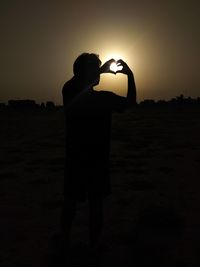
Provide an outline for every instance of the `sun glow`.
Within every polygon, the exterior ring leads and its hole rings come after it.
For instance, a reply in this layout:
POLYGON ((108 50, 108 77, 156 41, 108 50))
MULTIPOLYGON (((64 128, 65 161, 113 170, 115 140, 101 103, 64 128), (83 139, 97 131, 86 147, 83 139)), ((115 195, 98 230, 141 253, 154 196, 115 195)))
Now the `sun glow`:
POLYGON ((125 60, 126 60, 126 59, 125 55, 121 53, 113 52, 114 53, 109 53, 105 54, 105 56, 103 58, 104 62, 105 61, 112 59, 116 60, 116 61, 120 59, 125 60))

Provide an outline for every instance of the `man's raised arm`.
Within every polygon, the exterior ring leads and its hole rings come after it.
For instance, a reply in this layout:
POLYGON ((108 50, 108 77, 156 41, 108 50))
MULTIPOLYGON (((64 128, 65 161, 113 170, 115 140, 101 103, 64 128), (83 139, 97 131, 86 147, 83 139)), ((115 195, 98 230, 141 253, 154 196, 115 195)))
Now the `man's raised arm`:
POLYGON ((118 65, 123 67, 122 70, 118 71, 118 73, 122 73, 127 75, 128 81, 128 85, 127 98, 126 96, 127 102, 127 106, 128 108, 133 106, 137 104, 136 99, 136 88, 135 81, 133 73, 127 64, 122 60, 119 60, 117 61, 118 65))

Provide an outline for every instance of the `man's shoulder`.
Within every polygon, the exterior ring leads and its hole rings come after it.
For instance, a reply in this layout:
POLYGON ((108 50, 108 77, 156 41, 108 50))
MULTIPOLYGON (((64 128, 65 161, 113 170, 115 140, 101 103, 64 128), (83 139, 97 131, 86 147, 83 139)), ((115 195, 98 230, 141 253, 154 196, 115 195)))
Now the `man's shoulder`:
POLYGON ((66 82, 65 83, 63 86, 62 91, 65 91, 74 87, 75 86, 75 82, 73 77, 72 79, 71 79, 66 82))
POLYGON ((76 83, 74 78, 71 79, 64 84, 62 90, 63 102, 64 106, 68 104, 74 96, 76 91, 75 89, 76 87, 76 83))

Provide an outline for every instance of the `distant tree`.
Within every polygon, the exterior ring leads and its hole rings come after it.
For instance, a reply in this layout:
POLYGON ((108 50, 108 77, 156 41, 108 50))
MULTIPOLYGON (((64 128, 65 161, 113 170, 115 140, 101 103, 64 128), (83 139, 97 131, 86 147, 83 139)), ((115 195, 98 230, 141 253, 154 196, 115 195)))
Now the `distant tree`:
POLYGON ((168 104, 168 102, 164 100, 158 100, 156 104, 160 106, 167 106, 168 104))
POLYGON ((175 99, 175 103, 178 104, 183 104, 184 102, 184 96, 182 93, 181 95, 176 97, 175 99))
POLYGON ((51 109, 55 109, 55 105, 53 101, 47 101, 46 104, 46 109, 53 110, 51 109))
POLYGON ((150 99, 146 99, 144 100, 143 100, 140 104, 144 106, 154 106, 156 102, 155 101, 155 100, 150 99))
POLYGON ((41 109, 45 109, 45 105, 43 101, 40 106, 41 109))
POLYGON ((177 107, 182 106, 180 107, 195 106, 200 105, 200 97, 194 98, 190 97, 190 96, 186 98, 182 93, 180 96, 176 96, 175 98, 171 98, 171 99, 167 101, 168 100, 160 100, 156 101, 151 99, 146 99, 140 102, 140 105, 146 107, 155 107, 160 106, 158 107, 164 106, 168 106, 177 107))

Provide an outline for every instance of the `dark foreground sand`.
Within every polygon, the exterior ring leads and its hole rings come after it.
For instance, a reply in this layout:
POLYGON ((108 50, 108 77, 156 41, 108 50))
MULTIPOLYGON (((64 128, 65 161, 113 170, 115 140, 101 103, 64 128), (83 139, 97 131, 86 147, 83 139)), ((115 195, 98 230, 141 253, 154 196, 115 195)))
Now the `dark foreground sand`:
MULTIPOLYGON (((106 246, 103 253, 102 262, 103 267, 113 266, 117 267, 136 266, 199 266, 198 261, 200 233, 200 193, 200 108, 139 108, 124 114, 115 114, 113 122, 111 163, 112 183, 112 195, 105 202, 105 225, 103 237, 103 241, 106 246)), ((52 234, 58 230, 60 211, 63 199, 64 131, 63 111, 25 112, 0 112, 0 225, 0 267, 18 266, 22 267, 43 266, 48 266, 46 261, 52 234)), ((80 205, 72 233, 73 241, 74 266, 85 266, 84 261, 87 257, 88 230, 87 221, 88 210, 87 203, 80 205)))

